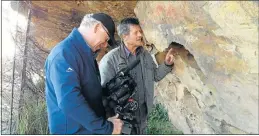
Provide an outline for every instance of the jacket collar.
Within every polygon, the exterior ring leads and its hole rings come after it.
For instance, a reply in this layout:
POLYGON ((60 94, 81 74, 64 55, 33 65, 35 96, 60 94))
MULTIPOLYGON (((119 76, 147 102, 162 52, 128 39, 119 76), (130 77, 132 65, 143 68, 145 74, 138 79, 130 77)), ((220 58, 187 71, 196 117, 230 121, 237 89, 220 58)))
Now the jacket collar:
POLYGON ((72 42, 73 46, 74 46, 80 51, 78 52, 85 53, 83 52, 93 55, 93 53, 91 49, 87 43, 83 38, 83 37, 80 32, 79 32, 77 28, 74 28, 70 34, 69 37, 72 39, 73 43, 72 42))
POLYGON ((126 53, 124 49, 125 46, 123 42, 120 43, 119 51, 120 49, 119 53, 120 51, 120 57, 124 59, 126 59, 126 53))
MULTIPOLYGON (((123 42, 121 42, 120 45, 120 55, 123 59, 127 59, 131 53, 129 52, 127 48, 123 42)), ((143 53, 143 47, 138 47, 136 53, 138 56, 142 51, 143 53)))

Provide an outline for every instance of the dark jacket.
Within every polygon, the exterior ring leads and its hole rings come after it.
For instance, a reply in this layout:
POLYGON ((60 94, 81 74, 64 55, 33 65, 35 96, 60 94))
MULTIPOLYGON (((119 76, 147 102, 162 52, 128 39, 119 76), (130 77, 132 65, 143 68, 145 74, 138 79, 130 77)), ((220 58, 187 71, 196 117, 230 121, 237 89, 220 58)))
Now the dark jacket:
POLYGON ((46 61, 45 65, 46 83, 45 81, 48 117, 50 132, 52 134, 111 134, 113 130, 113 124, 105 119, 105 112, 104 108, 102 104, 102 89, 98 75, 98 69, 95 64, 95 60, 93 57, 93 53, 81 35, 75 27, 70 35, 65 39, 53 48, 46 61))

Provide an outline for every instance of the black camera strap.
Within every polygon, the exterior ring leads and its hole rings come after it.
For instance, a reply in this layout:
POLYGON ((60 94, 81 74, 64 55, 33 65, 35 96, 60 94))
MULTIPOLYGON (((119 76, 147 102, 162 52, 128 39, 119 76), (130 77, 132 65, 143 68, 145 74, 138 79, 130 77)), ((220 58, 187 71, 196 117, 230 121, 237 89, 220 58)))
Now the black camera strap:
POLYGON ((99 82, 101 82, 100 73, 97 61, 96 60, 95 58, 94 61, 94 62, 96 70, 96 74, 98 78, 99 82))

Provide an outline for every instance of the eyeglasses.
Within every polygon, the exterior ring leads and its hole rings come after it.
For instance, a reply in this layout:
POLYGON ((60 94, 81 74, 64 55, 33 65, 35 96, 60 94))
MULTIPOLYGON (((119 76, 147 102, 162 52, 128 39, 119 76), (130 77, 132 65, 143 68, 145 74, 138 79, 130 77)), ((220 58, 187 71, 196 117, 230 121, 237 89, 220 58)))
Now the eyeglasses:
POLYGON ((102 25, 103 29, 104 29, 108 36, 107 41, 106 39, 107 43, 110 39, 110 36, 106 28, 102 25))

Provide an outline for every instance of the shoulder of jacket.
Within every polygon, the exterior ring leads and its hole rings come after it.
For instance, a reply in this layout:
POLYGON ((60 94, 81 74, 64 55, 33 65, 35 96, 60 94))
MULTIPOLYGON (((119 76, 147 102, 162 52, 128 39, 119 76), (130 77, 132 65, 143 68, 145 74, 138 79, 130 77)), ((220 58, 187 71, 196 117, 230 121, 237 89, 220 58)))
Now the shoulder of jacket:
POLYGON ((115 65, 117 61, 118 60, 120 55, 119 51, 120 51, 118 47, 115 48, 111 50, 103 56, 103 57, 100 62, 100 65, 102 65, 106 63, 108 63, 112 65, 115 65))
POLYGON ((75 59, 77 55, 75 48, 74 50, 73 47, 69 46, 68 48, 68 46, 64 46, 64 43, 60 42, 62 43, 60 43, 55 47, 54 47, 49 56, 48 59, 50 62, 51 63, 56 62, 54 63, 59 63, 60 60, 63 60, 67 62, 73 62, 75 59))
POLYGON ((119 54, 120 54, 120 52, 119 47, 117 47, 111 50, 106 54, 105 53, 104 58, 112 58, 119 54))
POLYGON ((113 54, 119 53, 120 49, 120 47, 117 47, 113 49, 108 52, 107 55, 109 53, 111 55, 115 55, 113 54))
POLYGON ((146 57, 151 57, 150 51, 149 53, 146 49, 143 49, 143 53, 145 56, 146 57))

